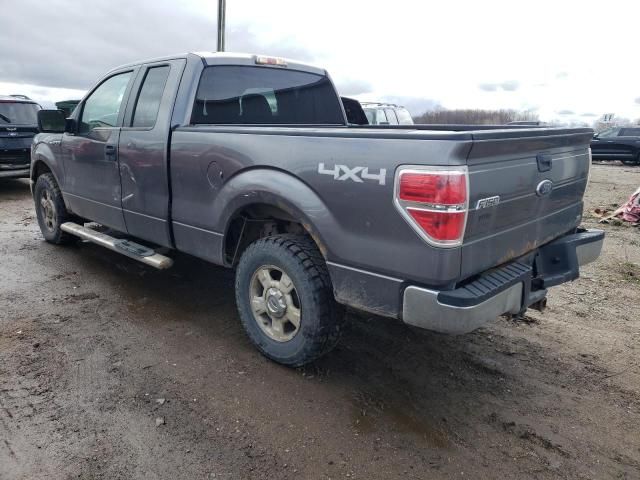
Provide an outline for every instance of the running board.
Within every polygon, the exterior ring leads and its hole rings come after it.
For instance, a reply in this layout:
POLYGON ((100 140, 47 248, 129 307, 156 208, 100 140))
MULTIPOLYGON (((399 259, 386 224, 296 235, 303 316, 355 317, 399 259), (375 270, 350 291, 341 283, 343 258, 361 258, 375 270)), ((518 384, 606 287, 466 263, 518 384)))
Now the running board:
POLYGON ((165 269, 170 268, 173 264, 173 260, 166 256, 160 254, 149 248, 126 239, 119 239, 77 224, 72 222, 67 222, 60 225, 63 231, 81 238, 131 258, 158 269, 165 269))

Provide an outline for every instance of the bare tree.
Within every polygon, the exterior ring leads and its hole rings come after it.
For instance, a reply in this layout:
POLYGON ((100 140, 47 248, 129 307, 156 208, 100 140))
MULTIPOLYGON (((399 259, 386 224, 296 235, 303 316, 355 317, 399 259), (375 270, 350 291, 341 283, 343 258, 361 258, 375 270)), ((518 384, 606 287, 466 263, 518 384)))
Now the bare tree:
POLYGON ((425 112, 421 115, 414 117, 414 122, 422 124, 477 124, 481 125, 494 124, 504 124, 515 121, 538 121, 539 117, 536 113, 529 111, 520 111, 508 109, 496 110, 468 109, 458 109, 454 110, 440 109, 425 112))

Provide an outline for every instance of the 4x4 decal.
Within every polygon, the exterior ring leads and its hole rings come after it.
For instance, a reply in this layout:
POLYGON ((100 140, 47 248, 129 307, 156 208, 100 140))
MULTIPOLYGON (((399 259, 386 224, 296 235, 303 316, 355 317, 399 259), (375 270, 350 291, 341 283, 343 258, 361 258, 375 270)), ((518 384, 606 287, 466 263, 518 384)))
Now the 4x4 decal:
POLYGON ((357 183, 363 183, 364 180, 373 180, 378 181, 379 185, 385 185, 386 181, 386 169, 380 169, 378 173, 369 173, 368 167, 357 166, 352 168, 345 165, 335 165, 332 170, 325 168, 325 164, 322 162, 318 164, 318 173, 321 174, 333 176, 334 180, 344 181, 351 180, 357 183))

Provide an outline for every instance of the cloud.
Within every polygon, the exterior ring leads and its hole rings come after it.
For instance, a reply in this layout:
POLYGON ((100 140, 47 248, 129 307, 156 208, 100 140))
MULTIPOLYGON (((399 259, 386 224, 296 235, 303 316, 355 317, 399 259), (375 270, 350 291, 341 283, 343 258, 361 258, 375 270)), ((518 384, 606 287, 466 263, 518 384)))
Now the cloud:
MULTIPOLYGON (((2 35, 2 54, 0 58, 2 81, 63 88, 87 89, 108 71, 119 65, 139 60, 183 52, 216 50, 216 22, 185 8, 177 8, 173 2, 153 0, 140 0, 136 1, 116 0, 94 4, 89 8, 78 8, 78 3, 61 0, 50 0, 44 3, 39 0, 19 0, 11 3, 10 13, 0 15, 0 31, 2 35), (28 41, 25 41, 25 21, 29 22, 28 41)), ((228 27, 226 45, 228 50, 253 53, 265 53, 307 61, 313 60, 313 55, 290 39, 271 43, 258 40, 246 26, 228 27)))
POLYGON ((558 72, 556 75, 556 79, 564 79, 569 77, 567 76, 569 76, 567 72, 558 72))
POLYGON ((520 83, 516 80, 508 80, 510 81, 506 81, 499 85, 501 86, 503 90, 508 91, 515 91, 519 89, 520 83))
POLYGON ((498 87, 498 85, 493 83, 482 83, 478 85, 478 88, 485 91, 492 92, 497 91, 498 87))
POLYGON ((636 97, 638 98, 635 98, 634 102, 637 104, 640 104, 640 97, 636 97))
POLYGON ((583 113, 579 115, 582 117, 598 117, 598 114, 593 113, 589 112, 587 113, 583 113))
POLYGON ((563 110, 556 111, 557 114, 562 115, 575 115, 575 112, 572 110, 565 109, 563 110))
POLYGON ((350 79, 339 79, 335 81, 336 87, 340 95, 349 96, 354 96, 370 92, 374 89, 370 82, 364 80, 350 79))
POLYGON ((516 80, 509 80, 504 82, 494 83, 486 82, 478 84, 478 88, 484 91, 490 92, 494 92, 499 90, 512 92, 518 90, 520 83, 516 80))

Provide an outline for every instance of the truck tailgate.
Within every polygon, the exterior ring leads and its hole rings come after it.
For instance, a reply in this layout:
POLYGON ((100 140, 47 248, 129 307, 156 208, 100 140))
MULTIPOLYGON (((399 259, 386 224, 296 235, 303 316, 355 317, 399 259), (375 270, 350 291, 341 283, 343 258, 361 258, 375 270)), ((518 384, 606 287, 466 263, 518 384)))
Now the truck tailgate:
POLYGON ((521 130, 474 132, 474 141, 468 157, 469 179, 469 212, 461 259, 461 278, 465 278, 518 257, 566 233, 580 224, 583 205, 582 199, 586 188, 590 166, 589 147, 592 134, 591 129, 535 129, 521 130))

